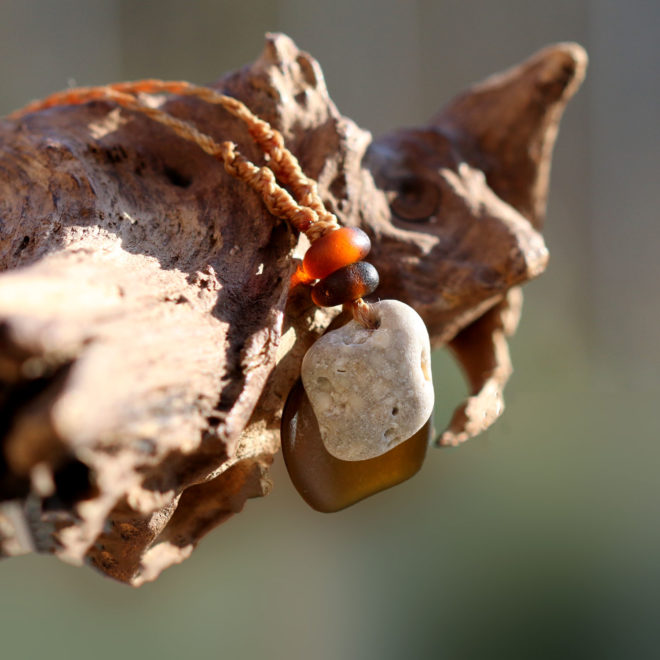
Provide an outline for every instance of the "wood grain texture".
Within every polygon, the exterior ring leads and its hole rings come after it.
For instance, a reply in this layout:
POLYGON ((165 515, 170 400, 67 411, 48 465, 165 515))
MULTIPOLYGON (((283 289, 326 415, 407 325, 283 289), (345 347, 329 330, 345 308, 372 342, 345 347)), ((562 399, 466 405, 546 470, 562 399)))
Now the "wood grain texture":
MULTIPOLYGON (((252 191, 226 174, 220 164, 163 127, 105 101, 55 109, 0 123, 0 414, 0 498, 10 503, 0 513, 0 549, 6 556, 32 550, 54 553, 68 562, 89 563, 111 577, 135 585, 154 579, 164 568, 189 556, 200 537, 241 509, 247 499, 269 492, 268 468, 279 445, 279 422, 286 395, 298 376, 302 355, 337 312, 313 307, 307 288, 287 289, 295 252, 305 248, 287 225, 272 218, 252 191)), ((241 100, 280 131, 343 224, 362 227, 372 237, 371 261, 381 273, 380 298, 396 298, 411 304, 425 319, 435 346, 451 342, 480 406, 462 405, 443 441, 449 445, 481 432, 501 413, 503 388, 510 371, 504 335, 516 325, 502 323, 518 285, 542 272, 548 255, 539 231, 547 193, 549 163, 560 114, 584 73, 585 57, 578 45, 549 47, 520 67, 466 92, 427 126, 397 132, 376 140, 338 112, 328 95, 319 65, 283 35, 268 35, 263 55, 253 64, 218 81, 216 88, 241 100)), ((233 139, 255 163, 261 159, 242 126, 221 109, 190 98, 153 99, 218 140, 233 139)))

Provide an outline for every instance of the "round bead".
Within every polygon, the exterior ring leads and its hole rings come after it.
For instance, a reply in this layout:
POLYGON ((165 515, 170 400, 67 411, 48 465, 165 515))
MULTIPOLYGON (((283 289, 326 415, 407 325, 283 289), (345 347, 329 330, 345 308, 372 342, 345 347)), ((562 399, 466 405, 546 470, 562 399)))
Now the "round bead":
POLYGON ((358 228, 352 227, 344 227, 329 233, 314 242, 307 251, 303 259, 303 267, 306 273, 313 279, 322 279, 339 268, 359 261, 367 255, 371 247, 370 239, 365 232, 358 228))
POLYGON ((342 267, 329 275, 312 287, 311 295, 313 302, 318 306, 331 307, 355 300, 371 293, 378 287, 379 277, 376 268, 367 262, 359 262, 342 267))
POLYGON ((283 413, 281 432, 283 457, 294 486, 306 502, 314 509, 321 512, 334 512, 345 508, 363 499, 404 481, 413 476, 422 466, 432 434, 432 423, 430 419, 413 436, 381 456, 367 460, 353 461, 340 460, 329 453, 323 443, 318 423, 309 400, 299 380, 289 395, 283 413))

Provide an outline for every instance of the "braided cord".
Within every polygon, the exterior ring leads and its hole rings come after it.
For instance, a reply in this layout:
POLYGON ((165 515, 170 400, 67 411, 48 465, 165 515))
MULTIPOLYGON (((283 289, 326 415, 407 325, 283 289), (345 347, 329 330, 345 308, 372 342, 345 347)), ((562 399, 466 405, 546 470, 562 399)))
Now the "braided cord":
POLYGON ((247 183, 260 194, 269 211, 275 216, 288 221, 297 229, 305 233, 311 242, 340 227, 335 215, 326 209, 320 196, 316 182, 304 174, 297 159, 285 146, 281 133, 255 115, 240 100, 219 93, 210 88, 199 86, 183 81, 147 80, 119 83, 98 87, 83 87, 56 93, 42 100, 36 101, 11 114, 8 118, 17 118, 32 112, 62 105, 78 105, 95 100, 113 100, 123 107, 143 114, 168 127, 181 137, 196 144, 208 154, 224 162, 225 168, 229 173, 247 183), (158 109, 140 102, 134 95, 142 93, 151 94, 164 92, 195 97, 209 103, 220 105, 230 113, 244 122, 252 138, 260 147, 268 160, 268 167, 258 167, 240 155, 235 144, 228 142, 219 143, 190 124, 158 109), (276 177, 291 190, 291 194, 277 183, 276 177))
MULTIPOLYGON (((42 100, 35 101, 9 115, 9 119, 16 119, 33 112, 63 105, 79 105, 96 100, 111 100, 125 108, 142 114, 166 126, 181 138, 196 144, 206 153, 222 162, 228 173, 251 186, 260 196, 270 213, 276 217, 289 221, 297 230, 305 233, 311 243, 340 227, 337 217, 325 208, 316 181, 305 175, 297 159, 285 146, 283 136, 267 122, 254 115, 241 101, 208 88, 181 81, 146 80, 117 83, 105 86, 76 88, 53 94, 42 100), (230 141, 218 142, 189 123, 140 101, 137 94, 167 93, 195 97, 209 103, 220 105, 231 114, 243 121, 252 138, 264 153, 268 166, 259 167, 240 154, 237 145, 230 141), (278 179, 284 185, 288 187, 291 193, 278 183, 278 179)), ((367 327, 375 327, 377 321, 369 304, 360 298, 347 305, 356 321, 367 327)), ((310 281, 304 276, 297 273, 291 283, 310 281)))

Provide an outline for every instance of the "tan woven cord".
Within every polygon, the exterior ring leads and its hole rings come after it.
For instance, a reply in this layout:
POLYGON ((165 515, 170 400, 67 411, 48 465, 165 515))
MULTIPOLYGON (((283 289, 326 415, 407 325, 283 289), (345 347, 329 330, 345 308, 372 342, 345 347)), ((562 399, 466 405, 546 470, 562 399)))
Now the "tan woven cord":
MULTIPOLYGON (((206 87, 197 86, 184 81, 147 80, 117 83, 105 86, 76 88, 52 94, 44 99, 35 101, 9 115, 9 119, 16 119, 33 112, 59 106, 78 105, 95 100, 110 100, 127 109, 141 113, 169 128, 180 137, 196 144, 208 154, 222 162, 228 173, 251 186, 260 196, 271 214, 289 222, 299 231, 304 232, 311 243, 341 227, 334 214, 327 210, 320 196, 317 183, 305 175, 297 159, 285 146, 283 136, 267 122, 254 115, 241 101, 206 87), (261 149, 268 165, 259 167, 240 154, 237 145, 229 141, 219 143, 210 136, 201 132, 191 124, 140 101, 136 94, 168 93, 195 97, 209 103, 220 105, 231 114, 244 122, 252 138, 261 149)), ((356 321, 367 327, 374 327, 375 321, 371 307, 360 297, 348 305, 356 321)))

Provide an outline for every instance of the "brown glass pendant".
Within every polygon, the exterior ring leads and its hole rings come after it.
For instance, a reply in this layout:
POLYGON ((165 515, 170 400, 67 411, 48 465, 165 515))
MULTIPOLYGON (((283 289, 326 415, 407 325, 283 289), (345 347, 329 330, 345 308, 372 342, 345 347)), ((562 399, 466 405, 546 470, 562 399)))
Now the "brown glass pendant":
POLYGON ((431 419, 410 438, 384 454, 367 460, 347 461, 337 459, 326 450, 321 438, 319 427, 310 402, 300 380, 291 390, 284 409, 281 429, 282 449, 285 462, 293 484, 306 502, 314 509, 321 512, 336 512, 363 499, 404 481, 413 476, 421 468, 432 434, 432 424, 431 419))

